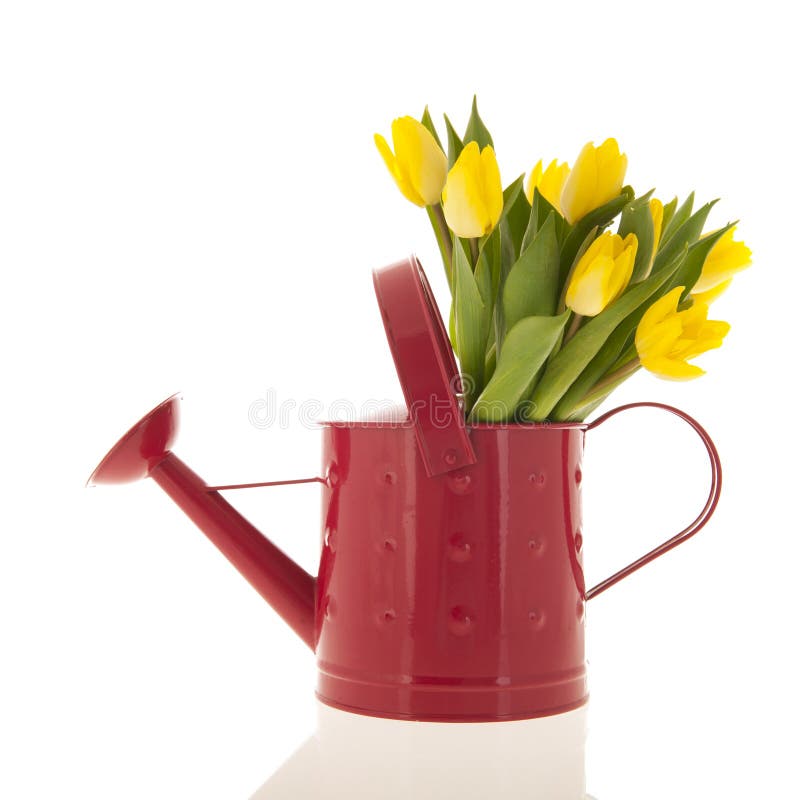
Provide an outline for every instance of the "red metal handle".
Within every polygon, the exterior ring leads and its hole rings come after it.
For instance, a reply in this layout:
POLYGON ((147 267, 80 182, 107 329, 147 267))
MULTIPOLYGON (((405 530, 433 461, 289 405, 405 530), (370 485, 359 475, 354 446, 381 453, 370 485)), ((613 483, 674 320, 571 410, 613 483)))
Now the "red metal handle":
POLYGON ((419 452, 429 477, 438 475, 476 463, 476 457, 466 430, 464 416, 457 395, 461 390, 461 379, 442 318, 423 270, 415 256, 373 272, 375 290, 387 337, 408 408, 410 420, 414 426, 419 452))
POLYGON ((692 523, 680 532, 640 558, 612 575, 588 591, 586 595, 587 600, 593 598, 650 562, 687 540, 703 528, 714 512, 718 503, 721 491, 722 470, 719 456, 716 447, 708 434, 700 424, 686 413, 672 406, 653 402, 639 402, 621 406, 608 412, 589 424, 586 430, 591 430, 621 412, 635 408, 649 407, 665 410, 677 416, 690 425, 700 438, 705 446, 709 455, 711 470, 711 485, 707 501, 700 513, 692 523))

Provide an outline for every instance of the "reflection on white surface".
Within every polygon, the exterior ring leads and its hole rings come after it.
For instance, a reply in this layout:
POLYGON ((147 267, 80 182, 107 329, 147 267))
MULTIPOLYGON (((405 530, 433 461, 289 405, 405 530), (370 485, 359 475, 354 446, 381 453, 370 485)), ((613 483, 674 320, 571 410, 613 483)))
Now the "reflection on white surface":
POLYGON ((319 703, 318 708, 318 729, 253 796, 250 800, 295 800, 307 797, 317 800, 373 800, 378 797, 388 800, 407 800, 419 798, 473 800, 501 797, 508 800, 589 800, 585 793, 585 771, 586 707, 563 714, 531 720, 483 723, 435 723, 391 720, 346 713, 319 703))

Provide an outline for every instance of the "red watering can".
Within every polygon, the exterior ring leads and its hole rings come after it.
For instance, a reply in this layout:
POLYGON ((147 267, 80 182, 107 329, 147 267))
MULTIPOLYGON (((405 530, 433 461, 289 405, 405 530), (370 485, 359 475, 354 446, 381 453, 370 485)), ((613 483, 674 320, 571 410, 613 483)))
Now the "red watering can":
POLYGON ((415 258, 375 272, 375 284, 388 338, 408 404, 409 419, 398 422, 332 422, 324 425, 322 476, 305 480, 322 485, 321 555, 317 577, 308 574, 243 518, 219 493, 228 487, 210 487, 171 451, 178 423, 178 399, 171 397, 148 414, 115 445, 91 476, 90 483, 120 483, 150 476, 184 511, 316 654, 319 668, 317 695, 326 706, 370 716, 423 721, 473 722, 529 719, 559 714, 582 706, 587 699, 583 625, 585 602, 692 536, 709 520, 720 495, 721 468, 717 451, 704 429, 683 411, 652 402, 617 407, 589 424, 466 424, 458 403, 459 381, 453 354, 425 277, 415 258), (586 434, 620 412, 637 407, 660 408, 680 417, 695 430, 709 453, 712 483, 706 505, 687 528, 596 586, 585 586, 582 559, 583 537, 594 534, 581 516, 582 456, 586 434))

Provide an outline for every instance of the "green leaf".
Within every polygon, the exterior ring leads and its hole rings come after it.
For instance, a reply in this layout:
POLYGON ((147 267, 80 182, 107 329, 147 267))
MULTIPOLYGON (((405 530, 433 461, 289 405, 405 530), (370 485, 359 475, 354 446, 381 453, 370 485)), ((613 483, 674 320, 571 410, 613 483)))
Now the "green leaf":
MULTIPOLYGON (((485 309, 487 329, 493 312, 494 300, 494 282, 495 262, 499 260, 499 238, 495 238, 496 247, 484 247, 479 254, 478 261, 474 273, 475 281, 478 286, 485 309)), ((492 241, 491 236, 487 238, 487 243, 492 241)))
POLYGON ((441 142, 432 119, 429 112, 428 106, 426 105, 422 116, 420 120, 422 124, 433 136, 440 148, 444 149, 441 142))
POLYGON ((665 241, 664 237, 664 233, 668 227, 676 211, 678 200, 675 196, 670 202, 663 206, 662 224, 660 241, 665 241))
POLYGON ((456 349, 458 354, 465 391, 466 411, 470 410, 475 399, 482 388, 487 339, 491 308, 487 314, 487 304, 481 291, 490 291, 491 275, 487 268, 477 269, 474 275, 461 240, 457 239, 454 243, 453 271, 454 283, 454 310, 456 349))
MULTIPOLYGON (((694 192, 691 192, 687 198, 681 205, 669 215, 669 220, 666 215, 667 208, 664 209, 665 215, 662 221, 662 230, 661 241, 666 244, 673 235, 691 216, 695 197, 694 192)), ((677 196, 671 204, 677 206, 677 196)))
POLYGON ((677 261, 653 275, 646 280, 629 289, 617 300, 597 316, 589 320, 562 348, 550 362, 532 397, 533 405, 528 415, 535 421, 546 420, 561 398, 597 354, 618 325, 630 314, 645 302, 672 277, 679 265, 677 261))
POLYGON ((558 317, 533 316, 522 319, 509 331, 492 377, 476 402, 469 419, 473 422, 504 422, 512 419, 519 404, 530 392, 538 372, 546 360, 564 327, 569 316, 566 312, 558 317))
POLYGON ((610 383, 597 392, 593 392, 588 396, 584 400, 579 406, 575 408, 565 421, 582 421, 595 409, 604 402, 611 393, 635 373, 636 369, 632 372, 622 374, 610 383))
POLYGON ((566 422, 582 422, 597 408, 607 399, 608 393, 604 397, 588 404, 588 405, 575 410, 576 411, 564 420, 566 422))
POLYGON ((701 239, 690 246, 685 260, 676 273, 670 284, 670 288, 681 286, 685 287, 680 300, 686 298, 697 282, 701 274, 706 259, 710 251, 721 237, 737 223, 733 222, 701 239))
POLYGON ((464 144, 456 132, 449 119, 445 113, 444 117, 446 126, 448 142, 448 166, 452 167, 455 163, 458 157, 463 150, 464 144))
POLYGON ((516 205, 521 201, 524 205, 523 207, 529 207, 522 191, 524 179, 524 173, 503 190, 503 205, 499 219, 489 238, 497 234, 498 237, 503 237, 502 231, 503 224, 516 205))
POLYGON ((678 227, 670 238, 661 246, 653 264, 652 271, 657 272, 666 264, 670 263, 686 246, 698 241, 711 210, 717 201, 715 200, 702 207, 678 227))
POLYGON ((535 187, 529 220, 522 246, 523 251, 529 246, 539 229, 543 225, 550 215, 554 215, 556 227, 556 233, 559 243, 563 241, 566 235, 568 225, 563 217, 559 212, 539 191, 538 187, 535 187))
POLYGON ((490 260, 492 280, 491 302, 494 307, 493 333, 502 343, 502 334, 504 330, 501 307, 495 305, 508 271, 516 259, 513 254, 513 242, 509 242, 509 231, 506 221, 507 216, 522 197, 522 201, 527 207, 527 202, 522 191, 524 173, 508 186, 503 193, 504 201, 500 219, 490 235, 483 241, 479 257, 483 257, 487 253, 490 260))
POLYGON ((622 211, 618 232, 623 238, 632 233, 638 238, 637 253, 630 283, 634 284, 646 277, 653 255, 655 233, 653 221, 649 206, 651 192, 632 201, 622 211))
MULTIPOLYGON (((620 356, 612 365, 608 371, 610 373, 616 371, 627 363, 637 357, 638 353, 635 344, 634 338, 635 328, 628 336, 620 356)), ((647 308, 652 305, 655 301, 666 293, 665 287, 661 288, 646 306, 642 307, 641 312, 637 320, 637 326, 647 308)))
POLYGON ((620 195, 602 206, 592 211, 576 222, 566 237, 562 249, 561 268, 562 282, 573 263, 577 252, 591 230, 596 227, 600 233, 623 209, 634 197, 634 191, 629 187, 624 187, 620 195))
POLYGON ((521 319, 532 316, 551 316, 555 314, 558 301, 559 281, 559 249, 556 233, 555 216, 552 212, 531 243, 511 269, 504 283, 502 294, 502 304, 505 326, 508 331, 521 319))
POLYGON ((457 341, 456 336, 455 309, 455 305, 454 301, 451 301, 448 323, 448 332, 454 354, 458 357, 457 341))
POLYGON ((554 419, 561 420, 571 419, 574 412, 579 406, 581 400, 587 395, 594 385, 608 373, 625 348, 628 339, 649 304, 643 305, 621 323, 617 327, 609 337, 595 356, 565 393, 555 408, 553 414, 554 419))
POLYGON ((472 141, 476 142, 481 150, 487 146, 493 146, 493 141, 491 135, 485 125, 478 112, 477 103, 477 97, 474 95, 471 113, 463 139, 465 145, 472 141))
POLYGON ((497 357, 496 344, 492 344, 489 348, 486 356, 484 370, 484 376, 487 383, 492 377, 495 370, 497 357))
POLYGON ((450 263, 449 248, 452 247, 452 234, 449 229, 443 230, 438 221, 437 214, 433 206, 428 205, 425 209, 430 221, 440 253, 446 276, 448 285, 452 293, 452 271, 450 263))
POLYGON ((503 206, 500 219, 505 218, 510 212, 521 196, 527 206, 527 201, 522 190, 525 176, 523 173, 503 190, 503 206))
POLYGON ((509 204, 506 196, 510 188, 504 191, 504 204, 505 218, 500 222, 504 255, 504 264, 509 268, 518 258, 522 248, 523 239, 530 220, 531 207, 523 191, 517 192, 514 200, 509 204))
POLYGON ((495 227, 491 233, 482 242, 479 253, 476 274, 482 267, 482 262, 485 262, 485 266, 488 270, 491 277, 489 294, 485 296, 494 306, 494 300, 497 296, 501 279, 502 259, 502 249, 501 232, 499 227, 495 227))

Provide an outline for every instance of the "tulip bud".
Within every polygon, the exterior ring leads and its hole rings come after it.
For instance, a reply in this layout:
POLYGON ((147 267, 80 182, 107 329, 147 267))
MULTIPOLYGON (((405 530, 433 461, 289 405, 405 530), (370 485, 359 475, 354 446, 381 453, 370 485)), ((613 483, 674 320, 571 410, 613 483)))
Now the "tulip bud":
POLYGON ((658 198, 652 198, 649 202, 649 208, 653 224, 654 233, 653 242, 653 252, 652 256, 654 257, 659 245, 660 241, 663 223, 663 204, 658 198))
POLYGON ((679 286, 673 289, 654 303, 645 313, 638 325, 635 337, 635 344, 642 366, 659 377, 672 380, 687 380, 704 375, 704 370, 694 364, 688 364, 688 360, 721 345, 730 328, 729 323, 707 319, 708 306, 698 301, 684 311, 677 310, 684 287, 679 286))
POLYGON ((601 312, 622 293, 627 286, 632 276, 638 243, 636 234, 628 234, 624 240, 617 234, 605 232, 592 243, 580 259, 573 272, 566 294, 566 305, 576 313, 582 316, 595 316, 601 312))
POLYGON ((530 174, 526 190, 526 195, 529 202, 533 202, 534 189, 538 188, 541 195, 561 214, 560 201, 561 193, 570 171, 569 166, 566 162, 559 164, 555 158, 544 170, 542 159, 537 163, 530 174))
POLYGON ((497 225, 503 208, 503 193, 500 173, 493 148, 489 145, 480 150, 476 141, 471 141, 464 148, 448 174, 442 197, 444 215, 450 229, 458 236, 464 238, 478 238, 487 234, 497 225))
POLYGON ((560 206, 564 215, 571 225, 594 209, 599 207, 618 196, 622 188, 627 166, 627 157, 619 152, 619 148, 615 139, 609 138, 597 148, 590 142, 584 146, 565 182, 560 199, 560 206))
POLYGON ((751 252, 744 242, 737 242, 733 241, 735 226, 729 230, 718 240, 709 253, 704 263, 700 277, 692 289, 693 294, 704 293, 731 279, 734 274, 751 265, 751 252))
POLYGON ((389 171, 403 195, 414 204, 422 207, 439 203, 447 174, 447 157, 429 130, 421 123, 409 116, 394 119, 392 126, 393 153, 383 136, 375 134, 375 143, 389 171))

